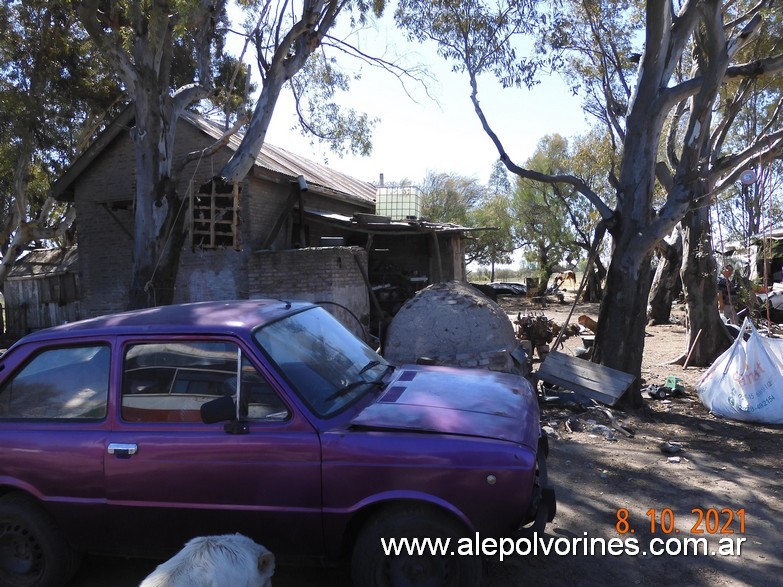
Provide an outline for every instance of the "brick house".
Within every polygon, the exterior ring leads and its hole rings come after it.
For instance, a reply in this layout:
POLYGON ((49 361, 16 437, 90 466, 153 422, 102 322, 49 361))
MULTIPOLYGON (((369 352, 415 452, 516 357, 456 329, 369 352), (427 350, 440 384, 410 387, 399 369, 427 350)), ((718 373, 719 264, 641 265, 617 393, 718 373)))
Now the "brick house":
MULTIPOLYGON (((376 187, 266 143, 237 194, 209 182, 240 144, 235 136, 218 153, 190 162, 180 175, 178 190, 184 197, 189 237, 184 246, 174 294, 174 303, 206 300, 275 297, 323 302, 358 334, 371 323, 386 320, 410 293, 434 281, 465 278, 463 237, 466 229, 457 226, 429 223, 410 214, 409 193, 404 194, 405 205, 397 215, 389 208, 390 216, 376 216, 376 187)), ((131 265, 135 187, 135 156, 128 130, 134 122, 131 108, 125 110, 68 169, 53 187, 53 194, 58 200, 75 202, 77 213, 82 318, 125 310, 131 265)), ((179 119, 177 131, 177 158, 210 147, 223 133, 217 125, 188 112, 179 119)), ((394 190, 380 189, 385 202, 394 203, 394 190)))
MULTIPOLYGON (((189 238, 184 247, 173 299, 176 303, 212 299, 243 299, 267 296, 285 296, 317 300, 343 300, 359 315, 368 315, 369 307, 366 285, 354 256, 366 267, 366 252, 349 247, 301 256, 287 262, 287 271, 264 280, 266 260, 259 262, 257 251, 273 252, 319 244, 322 236, 348 236, 321 223, 310 223, 299 210, 309 209, 338 214, 372 213, 375 208, 375 187, 270 145, 264 146, 251 173, 244 179, 239 196, 229 193, 197 193, 224 164, 240 142, 234 136, 227 146, 215 154, 189 163, 180 175, 179 194, 186 194, 183 212, 188 214, 189 238), (307 190, 298 181, 303 176, 307 190)), ((82 316, 87 317, 125 310, 131 264, 135 186, 135 156, 128 128, 133 124, 132 109, 125 110, 55 184, 52 192, 58 200, 75 202, 77 212, 82 316)), ((177 122, 178 157, 210 147, 222 134, 220 127, 188 112, 177 122)))

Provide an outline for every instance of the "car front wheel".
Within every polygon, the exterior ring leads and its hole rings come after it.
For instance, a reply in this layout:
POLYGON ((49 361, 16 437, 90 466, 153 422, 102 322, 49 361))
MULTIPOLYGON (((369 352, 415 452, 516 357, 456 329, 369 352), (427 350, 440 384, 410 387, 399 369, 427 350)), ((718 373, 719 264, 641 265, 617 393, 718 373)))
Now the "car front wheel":
POLYGON ((50 517, 29 497, 19 494, 10 494, 0 499, 0 585, 7 587, 58 587, 67 583, 78 566, 78 557, 63 538, 50 517))
POLYGON ((355 543, 352 556, 353 585, 371 587, 477 587, 481 581, 483 568, 481 557, 474 554, 458 555, 459 540, 466 536, 464 527, 446 514, 424 505, 408 504, 387 508, 368 520, 360 532, 355 543), (418 539, 418 544, 425 547, 423 554, 409 553, 400 541, 407 538, 407 546, 412 546, 412 539, 418 539), (396 540, 400 551, 387 553, 384 549, 384 540, 388 548, 390 540, 396 540), (440 552, 434 553, 427 546, 432 546, 440 552))

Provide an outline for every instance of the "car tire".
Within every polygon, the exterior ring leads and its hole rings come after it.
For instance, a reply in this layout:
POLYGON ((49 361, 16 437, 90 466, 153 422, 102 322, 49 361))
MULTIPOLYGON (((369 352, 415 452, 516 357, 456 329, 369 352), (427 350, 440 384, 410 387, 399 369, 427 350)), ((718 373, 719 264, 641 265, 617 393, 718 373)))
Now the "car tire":
POLYGON ((459 540, 467 535, 464 526, 444 512, 422 504, 407 504, 386 508, 368 520, 358 534, 352 553, 352 573, 354 585, 364 587, 476 587, 481 583, 483 568, 481 557, 475 554, 461 556, 456 554, 459 540), (446 555, 385 555, 381 540, 391 538, 450 539, 446 555))
POLYGON ((0 498, 0 585, 7 587, 59 587, 66 584, 72 577, 79 565, 79 557, 62 536, 51 517, 37 505, 33 499, 23 494, 13 493, 0 498))

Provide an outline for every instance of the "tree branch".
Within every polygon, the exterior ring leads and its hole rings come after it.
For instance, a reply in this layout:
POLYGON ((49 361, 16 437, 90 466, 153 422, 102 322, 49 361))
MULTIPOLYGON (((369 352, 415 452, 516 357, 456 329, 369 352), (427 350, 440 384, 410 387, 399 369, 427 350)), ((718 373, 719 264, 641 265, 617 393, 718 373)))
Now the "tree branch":
POLYGON ((229 142, 232 136, 236 135, 248 120, 247 116, 241 115, 240 114, 232 127, 224 132, 213 144, 201 150, 191 152, 184 155, 179 163, 175 167, 173 164, 174 174, 178 176, 185 166, 192 161, 212 156, 226 146, 229 142))
POLYGON ((115 23, 111 22, 99 9, 102 0, 83 0, 79 8, 79 16, 81 22, 92 39, 105 55, 114 60, 121 78, 128 87, 128 93, 132 96, 138 84, 137 74, 130 55, 122 47, 118 39, 113 39, 112 34, 107 34, 102 26, 114 30, 115 23))
POLYGON ((471 88, 472 88, 471 97, 476 113, 486 133, 490 138, 499 153, 499 157, 509 171, 521 177, 544 183, 565 183, 571 185, 594 205, 603 219, 609 223, 615 214, 602 199, 580 179, 571 175, 548 175, 520 167, 512 162, 496 133, 492 130, 480 105, 477 96, 478 92, 476 77, 473 72, 469 72, 471 88))

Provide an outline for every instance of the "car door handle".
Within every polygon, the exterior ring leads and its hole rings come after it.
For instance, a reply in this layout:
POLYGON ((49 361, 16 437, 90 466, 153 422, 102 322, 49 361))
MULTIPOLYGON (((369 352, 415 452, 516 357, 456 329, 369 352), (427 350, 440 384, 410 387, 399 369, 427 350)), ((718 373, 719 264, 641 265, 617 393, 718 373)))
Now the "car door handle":
POLYGON ((108 448, 108 454, 115 455, 121 458, 125 457, 129 457, 135 454, 138 450, 137 444, 133 443, 109 443, 108 448))

